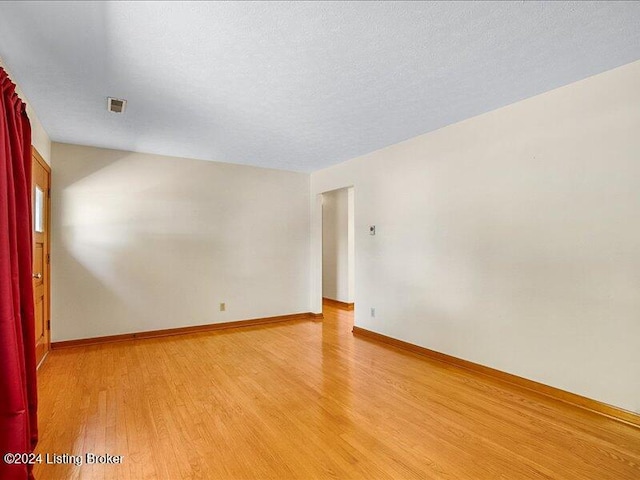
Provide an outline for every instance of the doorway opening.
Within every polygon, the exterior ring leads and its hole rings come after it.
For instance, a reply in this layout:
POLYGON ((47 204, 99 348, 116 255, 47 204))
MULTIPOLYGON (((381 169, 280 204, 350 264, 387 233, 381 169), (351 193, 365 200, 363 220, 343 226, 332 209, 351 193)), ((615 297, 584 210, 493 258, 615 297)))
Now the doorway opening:
POLYGON ((50 209, 50 191, 51 169, 34 147, 32 150, 32 236, 33 240, 32 251, 32 276, 34 295, 35 338, 36 346, 36 365, 40 366, 50 349, 50 209))
POLYGON ((354 215, 354 187, 348 187, 322 193, 322 295, 323 305, 346 311, 354 310, 355 286, 355 238, 354 215))

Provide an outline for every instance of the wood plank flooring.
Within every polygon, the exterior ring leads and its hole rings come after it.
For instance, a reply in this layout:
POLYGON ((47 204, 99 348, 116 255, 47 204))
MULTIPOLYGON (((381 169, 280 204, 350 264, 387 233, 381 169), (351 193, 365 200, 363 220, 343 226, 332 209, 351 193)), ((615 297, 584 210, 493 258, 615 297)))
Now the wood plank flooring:
POLYGON ((352 336, 352 313, 325 306, 325 322, 305 321, 65 349, 52 352, 40 371, 40 442, 36 452, 81 455, 88 453, 123 455, 123 465, 35 465, 37 480, 198 479, 487 479, 640 480, 640 429, 423 357, 352 336))

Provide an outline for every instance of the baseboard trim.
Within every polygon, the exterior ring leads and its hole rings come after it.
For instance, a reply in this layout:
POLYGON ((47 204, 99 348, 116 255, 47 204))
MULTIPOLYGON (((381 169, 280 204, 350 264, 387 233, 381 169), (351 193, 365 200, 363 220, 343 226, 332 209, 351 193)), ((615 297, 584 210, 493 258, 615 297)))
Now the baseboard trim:
POLYGON ((324 317, 323 313, 309 313, 309 314, 314 321, 321 321, 325 318, 324 317))
POLYGON ((354 310, 354 303, 348 303, 328 298, 324 297, 323 298, 323 304, 328 304, 326 305, 332 306, 339 309, 351 311, 354 310))
POLYGON ((56 350, 66 348, 124 341, 136 339, 145 339, 188 334, 235 328, 249 327, 261 325, 301 320, 316 320, 319 314, 321 319, 323 314, 305 313, 294 314, 237 321, 202 325, 166 329, 97 337, 73 340, 61 341, 51 343, 51 349, 56 350))
POLYGON ((640 428, 640 415, 633 412, 554 387, 508 373, 499 370, 442 353, 359 327, 353 326, 353 334, 367 339, 372 340, 425 356, 438 361, 496 379, 572 405, 616 420, 640 428))

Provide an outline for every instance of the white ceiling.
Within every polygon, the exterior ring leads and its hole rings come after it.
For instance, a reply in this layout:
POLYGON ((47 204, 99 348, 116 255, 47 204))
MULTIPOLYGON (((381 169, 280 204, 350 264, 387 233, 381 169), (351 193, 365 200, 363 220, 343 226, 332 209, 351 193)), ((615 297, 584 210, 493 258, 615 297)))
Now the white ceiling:
POLYGON ((0 4, 0 54, 55 141, 302 171, 313 171, 615 67, 640 59, 640 2, 388 2, 4 2, 0 4), (106 96, 126 98, 129 102, 124 116, 106 112, 106 96))

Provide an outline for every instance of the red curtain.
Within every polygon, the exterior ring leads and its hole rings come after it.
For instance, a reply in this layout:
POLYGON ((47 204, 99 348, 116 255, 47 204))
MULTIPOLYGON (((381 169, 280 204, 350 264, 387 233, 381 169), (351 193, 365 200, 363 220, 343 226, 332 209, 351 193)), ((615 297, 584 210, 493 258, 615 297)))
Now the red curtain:
POLYGON ((21 480, 33 478, 30 466, 9 464, 4 459, 5 453, 28 453, 33 451, 37 441, 37 405, 35 343, 35 332, 32 275, 31 184, 31 128, 25 109, 25 105, 15 93, 15 86, 0 67, 0 456, 0 480, 21 480))

